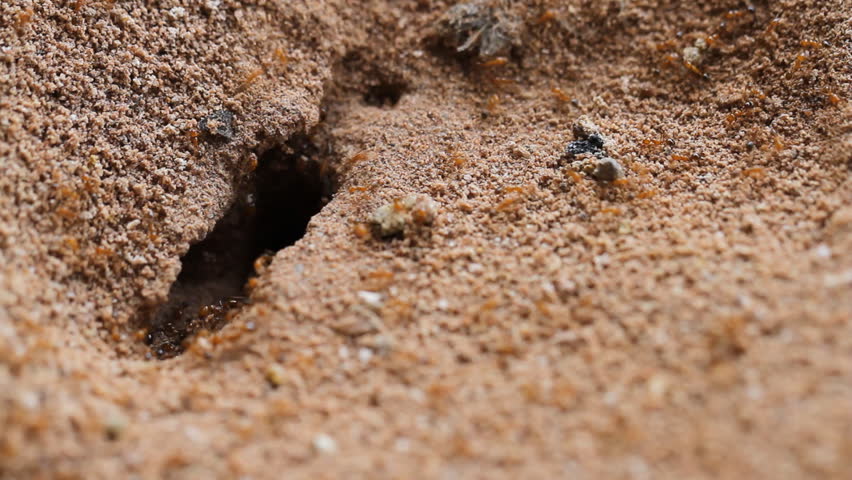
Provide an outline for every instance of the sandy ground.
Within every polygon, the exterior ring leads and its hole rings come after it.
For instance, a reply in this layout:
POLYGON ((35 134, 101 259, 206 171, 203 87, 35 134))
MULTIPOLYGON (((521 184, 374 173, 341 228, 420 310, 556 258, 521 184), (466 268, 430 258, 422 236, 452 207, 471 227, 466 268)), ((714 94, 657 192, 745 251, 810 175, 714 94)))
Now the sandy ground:
MULTIPOLYGON (((0 9, 0 478, 851 478, 852 467, 852 5, 843 0, 716 1, 632 0, 535 0, 473 4, 466 17, 444 1, 8 0, 0 9), (181 272, 181 257, 252 191, 248 188, 278 150, 337 189, 296 245, 278 251, 247 285, 247 305, 219 316, 208 332, 188 332, 185 353, 160 360, 149 346, 155 314, 181 272), (577 155, 565 154, 570 143, 586 140, 582 122, 593 122, 604 147, 577 155), (594 166, 606 156, 618 161, 626 176, 613 182, 594 178, 594 166), (385 204, 402 232, 384 238, 372 215, 385 204)), ((288 222, 274 207, 261 223, 288 222)), ((235 236, 234 252, 251 251, 235 236)))

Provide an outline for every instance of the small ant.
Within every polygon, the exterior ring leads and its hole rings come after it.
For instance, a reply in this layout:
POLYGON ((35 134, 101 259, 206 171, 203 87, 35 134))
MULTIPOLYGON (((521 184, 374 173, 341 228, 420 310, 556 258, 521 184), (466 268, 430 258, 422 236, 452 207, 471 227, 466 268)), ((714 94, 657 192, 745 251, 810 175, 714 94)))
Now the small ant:
POLYGON ((32 21, 34 16, 34 11, 30 6, 26 9, 18 13, 16 21, 17 23, 16 27, 20 30, 22 29, 32 21))
POLYGON ((495 93, 488 97, 485 108, 489 113, 496 113, 500 105, 501 101, 500 96, 495 93))
POLYGON ((455 167, 461 167, 467 164, 468 160, 466 156, 462 153, 454 150, 450 155, 450 160, 455 167))
POLYGON ((248 172, 252 172, 256 170, 258 166, 259 162, 257 157, 255 154, 251 154, 247 157, 246 162, 246 167, 248 172))
POLYGON ((692 63, 686 60, 683 60, 683 64, 685 68, 686 68, 691 72, 695 74, 700 76, 704 76, 704 73, 696 66, 692 63))
POLYGON ((512 209, 516 204, 522 200, 524 195, 526 192, 526 187, 518 186, 508 186, 503 189, 503 194, 510 194, 494 208, 499 212, 504 212, 512 209))
POLYGON ((63 240, 69 248, 73 251, 75 251, 79 250, 79 242, 76 238, 72 237, 67 237, 63 240))
POLYGON ((285 53, 282 48, 276 48, 274 52, 274 56, 278 59, 281 64, 286 66, 289 62, 289 58, 285 53))
POLYGON ((540 25, 548 23, 556 19, 557 15, 553 10, 545 10, 535 21, 536 24, 540 25))
POLYGON ((501 201, 494 209, 499 212, 504 212, 509 210, 517 203, 522 199, 517 196, 511 196, 501 201))
POLYGON ((370 229, 366 224, 362 223, 356 223, 353 227, 353 234, 357 237, 361 239, 366 239, 371 237, 371 233, 370 229))
POLYGON ((551 92, 555 98, 561 102, 566 103, 571 102, 571 97, 558 87, 552 87, 551 92))
POLYGON ((477 64, 483 68, 489 68, 500 67, 504 66, 508 63, 508 59, 504 57, 499 57, 477 64))
POLYGON ((637 194, 637 198, 642 199, 646 199, 654 197, 659 193, 658 190, 654 189, 649 189, 651 190, 645 190, 637 194))
POLYGON ((389 287, 392 283, 395 276, 394 272, 382 269, 377 269, 366 274, 365 277, 366 284, 370 289, 379 290, 389 287))
POLYGON ((658 151, 663 148, 664 143, 661 139, 646 138, 641 141, 641 144, 650 151, 658 151))
POLYGON ((194 129, 189 129, 191 130, 188 130, 186 135, 188 139, 189 139, 193 146, 197 148, 199 144, 199 140, 198 139, 201 134, 198 130, 194 129))
POLYGON ((826 101, 833 106, 837 106, 843 102, 843 99, 836 94, 832 92, 827 92, 826 95, 826 101))
POLYGON ((744 17, 749 14, 755 15, 756 9, 752 6, 750 6, 745 9, 730 10, 724 14, 724 18, 728 20, 740 19, 740 18, 744 17))
POLYGON ((235 93, 238 94, 244 92, 250 88, 252 84, 256 82, 265 72, 265 68, 261 67, 250 72, 246 78, 240 86, 236 89, 235 93))
POLYGON ((578 183, 578 184, 582 182, 583 178, 581 174, 572 169, 567 169, 564 173, 572 179, 574 183, 578 183))
POLYGON ((804 49, 801 53, 797 55, 792 68, 792 71, 797 71, 801 68, 805 61, 811 58, 813 51, 822 48, 822 44, 815 41, 809 40, 802 40, 799 45, 804 49))
POLYGON ((516 85, 516 81, 512 79, 508 78, 500 77, 492 77, 494 78, 489 78, 489 82, 493 84, 496 88, 502 88, 514 86, 516 85))
POLYGON ((753 178, 762 178, 766 176, 767 172, 766 168, 762 167, 752 167, 754 168, 749 168, 742 171, 742 175, 753 178))
POLYGON ((348 159, 348 165, 353 165, 364 161, 371 160, 373 156, 372 152, 365 150, 361 150, 348 159))
POLYGON ((274 254, 270 253, 265 253, 257 258, 253 263, 253 269, 257 275, 261 275, 269 266, 272 262, 274 258, 274 254))
POLYGON ((768 35, 774 33, 777 28, 782 24, 782 20, 780 18, 776 18, 769 22, 764 32, 765 35, 768 35))

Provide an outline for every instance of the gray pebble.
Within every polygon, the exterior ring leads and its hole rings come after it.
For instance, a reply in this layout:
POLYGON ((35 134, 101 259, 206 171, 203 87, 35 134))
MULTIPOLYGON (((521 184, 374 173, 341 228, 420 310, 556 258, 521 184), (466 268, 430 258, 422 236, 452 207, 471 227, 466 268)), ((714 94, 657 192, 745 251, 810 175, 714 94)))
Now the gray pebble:
POLYGON ((620 179, 625 177, 625 173, 623 167, 614 159, 610 157, 603 157, 598 159, 592 174, 595 179, 601 181, 609 181, 609 182, 620 179))
POLYGON ((233 139, 235 135, 234 126, 234 113, 227 110, 217 110, 198 121, 198 128, 207 135, 218 137, 229 141, 233 139))

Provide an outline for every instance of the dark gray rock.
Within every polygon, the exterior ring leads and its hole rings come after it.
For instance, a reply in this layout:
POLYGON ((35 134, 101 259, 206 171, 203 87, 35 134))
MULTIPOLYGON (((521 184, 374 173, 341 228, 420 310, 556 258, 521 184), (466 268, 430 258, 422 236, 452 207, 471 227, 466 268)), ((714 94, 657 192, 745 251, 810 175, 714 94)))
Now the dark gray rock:
POLYGON ((235 136, 234 121, 235 116, 233 112, 226 110, 217 110, 198 121, 198 129, 206 135, 219 138, 228 141, 232 140, 235 136))

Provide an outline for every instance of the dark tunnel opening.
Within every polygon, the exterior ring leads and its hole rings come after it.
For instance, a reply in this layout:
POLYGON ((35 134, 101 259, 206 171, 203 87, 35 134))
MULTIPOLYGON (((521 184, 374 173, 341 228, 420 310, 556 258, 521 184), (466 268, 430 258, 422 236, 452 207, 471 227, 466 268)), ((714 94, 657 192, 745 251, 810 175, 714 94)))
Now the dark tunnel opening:
POLYGON ((150 348, 149 356, 168 358, 183 353, 188 339, 201 331, 212 332, 222 328, 249 300, 247 281, 256 274, 255 263, 261 257, 292 245, 304 236, 310 219, 330 201, 334 187, 334 172, 329 168, 328 157, 323 157, 318 147, 306 136, 299 136, 282 145, 261 153, 257 168, 230 208, 204 240, 193 245, 181 259, 181 272, 171 288, 166 302, 147 315, 143 327, 147 329, 146 342, 150 348))

